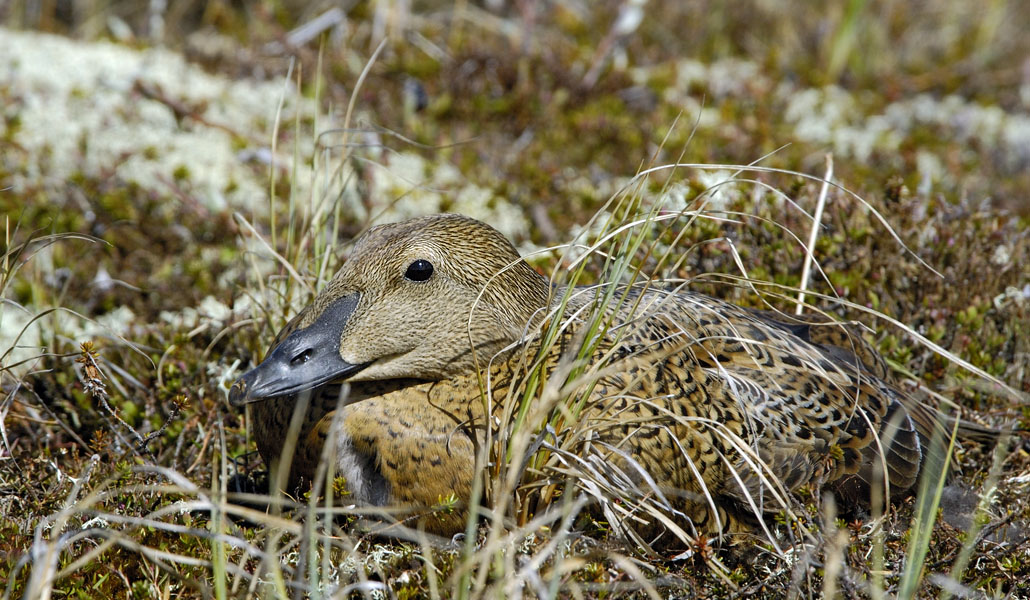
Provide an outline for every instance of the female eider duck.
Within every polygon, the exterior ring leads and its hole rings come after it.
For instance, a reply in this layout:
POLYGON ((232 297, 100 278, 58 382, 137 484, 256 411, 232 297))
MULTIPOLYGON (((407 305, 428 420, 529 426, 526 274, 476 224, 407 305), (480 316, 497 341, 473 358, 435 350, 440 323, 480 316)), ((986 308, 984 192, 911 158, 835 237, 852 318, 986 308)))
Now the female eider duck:
MULTIPOLYGON (((282 456, 297 398, 310 393, 290 463, 289 484, 312 480, 331 430, 335 444, 326 453, 349 489, 348 501, 425 511, 449 497, 468 502, 485 425, 481 368, 492 382, 492 407, 503 404, 499 395, 522 392, 519 361, 539 350, 539 329, 550 319, 561 318, 565 331, 541 358, 556 366, 582 348, 584 317, 599 291, 577 288, 565 304, 550 282, 525 263, 508 240, 487 224, 459 215, 437 215, 374 227, 357 240, 348 261, 319 295, 280 332, 265 360, 234 383, 229 398, 234 405, 252 404, 252 428, 262 459, 270 466, 282 456)), ((942 430, 942 417, 894 388, 881 356, 839 324, 811 324, 780 314, 743 308, 695 292, 625 287, 607 311, 613 325, 603 331, 590 356, 607 362, 588 386, 580 418, 595 434, 581 449, 663 500, 681 530, 709 536, 753 530, 756 514, 784 508, 769 499, 771 485, 782 491, 820 485, 851 498, 868 497, 871 486, 904 494, 916 485, 932 433, 942 430)), ((448 535, 464 529, 464 509, 441 513, 421 523, 427 530, 448 535)))

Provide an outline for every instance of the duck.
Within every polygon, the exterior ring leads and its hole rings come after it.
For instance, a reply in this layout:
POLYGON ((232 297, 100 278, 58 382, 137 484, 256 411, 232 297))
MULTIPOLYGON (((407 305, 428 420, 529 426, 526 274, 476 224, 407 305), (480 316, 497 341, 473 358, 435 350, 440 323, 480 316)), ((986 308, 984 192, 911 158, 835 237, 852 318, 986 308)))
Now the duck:
POLYGON ((682 287, 647 283, 560 287, 529 265, 507 238, 490 225, 465 216, 443 213, 372 227, 355 241, 348 259, 321 292, 281 330, 262 361, 235 381, 228 396, 232 406, 250 406, 252 434, 265 465, 276 465, 288 487, 314 481, 324 460, 345 483, 347 502, 429 515, 418 522, 428 532, 449 535, 464 531, 486 431, 502 422, 499 408, 514 397, 533 402, 526 365, 538 365, 544 379, 576 376, 577 386, 563 386, 578 408, 546 422, 588 433, 566 449, 572 460, 590 461, 669 512, 666 520, 635 513, 631 529, 656 539, 672 528, 708 538, 753 533, 769 515, 784 509, 782 496, 808 488, 829 491, 848 502, 868 503, 877 488, 891 498, 913 492, 932 452, 931 439, 955 429, 971 437, 988 430, 946 416, 900 390, 882 357, 853 326, 830 320, 743 307, 682 287), (450 498, 449 510, 433 510, 450 498))

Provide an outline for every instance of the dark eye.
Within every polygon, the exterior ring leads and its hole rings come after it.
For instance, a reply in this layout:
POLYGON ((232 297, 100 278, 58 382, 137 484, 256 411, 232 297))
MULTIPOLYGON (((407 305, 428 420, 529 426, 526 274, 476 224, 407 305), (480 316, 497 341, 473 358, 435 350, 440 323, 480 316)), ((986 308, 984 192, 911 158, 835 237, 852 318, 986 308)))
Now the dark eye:
POLYGON ((419 259, 410 264, 404 277, 412 281, 420 282, 428 280, 432 275, 434 270, 433 265, 429 262, 423 259, 419 259))

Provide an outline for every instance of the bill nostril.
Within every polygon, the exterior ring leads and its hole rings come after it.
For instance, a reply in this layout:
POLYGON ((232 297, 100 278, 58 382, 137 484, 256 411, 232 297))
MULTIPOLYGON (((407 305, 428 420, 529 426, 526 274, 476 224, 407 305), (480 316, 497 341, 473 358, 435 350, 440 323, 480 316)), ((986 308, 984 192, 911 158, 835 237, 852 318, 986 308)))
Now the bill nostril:
POLYGON ((313 348, 308 348, 299 353, 292 358, 290 362, 291 366, 296 366, 307 362, 311 359, 314 352, 313 348))

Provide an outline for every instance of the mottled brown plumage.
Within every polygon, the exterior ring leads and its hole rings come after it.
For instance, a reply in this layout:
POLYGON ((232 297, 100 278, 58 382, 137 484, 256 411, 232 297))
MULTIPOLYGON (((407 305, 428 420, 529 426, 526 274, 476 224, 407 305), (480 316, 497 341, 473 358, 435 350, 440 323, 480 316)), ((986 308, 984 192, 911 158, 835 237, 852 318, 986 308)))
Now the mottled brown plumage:
MULTIPOLYGON (((593 439, 577 450, 603 458, 599 463, 660 496, 682 528, 708 534, 744 529, 755 514, 782 508, 770 500, 775 478, 779 489, 794 490, 810 484, 861 497, 884 465, 892 493, 908 492, 917 482, 930 434, 941 425, 936 413, 921 406, 894 388, 881 356, 841 324, 820 324, 740 307, 687 290, 620 288, 604 313, 613 320, 585 366, 602 365, 595 378, 576 389, 584 395, 580 424, 593 430, 593 439)), ((253 402, 253 428, 260 452, 268 465, 281 454, 297 394, 316 387, 302 426, 289 480, 312 479, 330 429, 336 426, 336 445, 327 452, 356 500, 370 504, 428 508, 451 494, 462 500, 469 497, 478 442, 485 422, 478 363, 490 377, 493 406, 521 390, 519 359, 534 355, 539 326, 557 313, 561 294, 524 262, 506 239, 488 225, 456 215, 439 215, 373 228, 356 243, 350 259, 325 290, 281 332, 265 362, 235 383, 231 399, 237 404, 253 402), (340 405, 341 389, 350 389, 340 405)), ((569 324, 542 359, 552 368, 580 347, 582 326, 597 290, 577 289, 560 317, 569 324)), ((461 530, 465 517, 460 511, 425 521, 426 528, 443 534, 461 530)))

